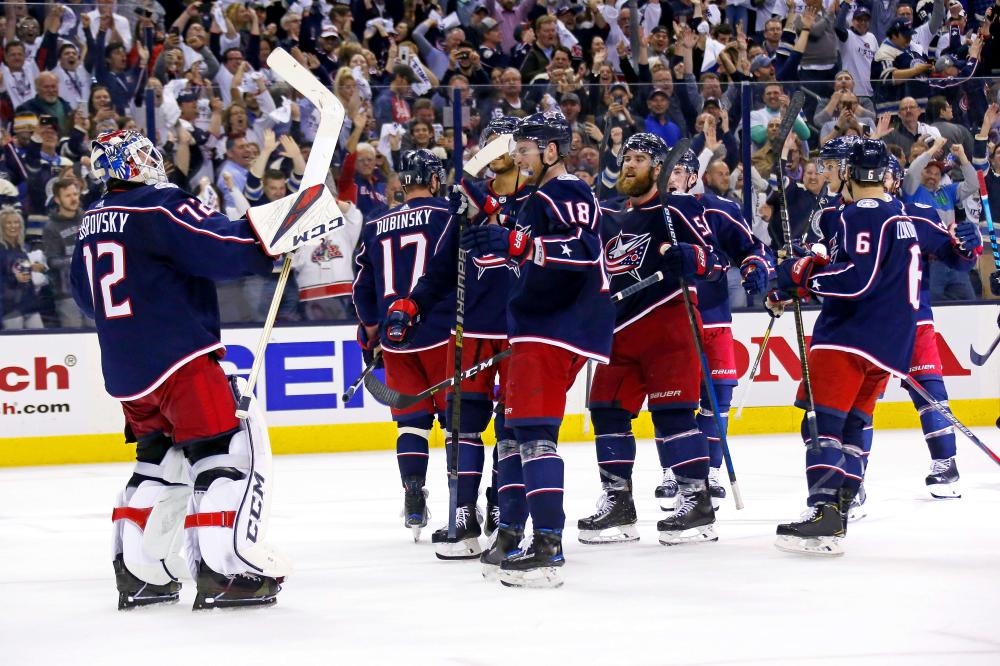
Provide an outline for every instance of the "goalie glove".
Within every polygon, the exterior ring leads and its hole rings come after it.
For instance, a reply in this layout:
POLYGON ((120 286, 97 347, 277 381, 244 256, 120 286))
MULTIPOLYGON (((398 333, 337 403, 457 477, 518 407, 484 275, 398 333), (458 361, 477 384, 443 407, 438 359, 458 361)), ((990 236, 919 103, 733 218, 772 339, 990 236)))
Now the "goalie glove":
POLYGON ((409 298, 402 298, 395 301, 391 304, 388 310, 385 327, 385 335, 388 341, 398 346, 405 346, 407 339, 411 337, 415 328, 420 323, 420 309, 416 302, 409 298))
POLYGON ((513 231, 502 226, 494 224, 487 224, 472 227, 463 233, 462 247, 474 257, 490 254, 506 258, 519 265, 523 264, 530 258, 533 246, 530 234, 517 230, 513 231))

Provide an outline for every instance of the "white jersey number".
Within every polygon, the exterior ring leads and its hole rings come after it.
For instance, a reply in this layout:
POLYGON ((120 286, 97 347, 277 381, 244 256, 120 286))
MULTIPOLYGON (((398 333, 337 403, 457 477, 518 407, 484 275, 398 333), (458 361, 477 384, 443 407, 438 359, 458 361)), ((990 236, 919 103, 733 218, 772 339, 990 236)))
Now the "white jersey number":
MULTIPOLYGON (((410 293, 417 283, 419 279, 425 272, 428 245, 426 236, 422 233, 405 234, 398 237, 399 251, 411 245, 415 246, 415 254, 409 287, 406 293, 410 293)), ((394 237, 387 237, 380 240, 383 256, 383 269, 384 297, 390 297, 397 294, 395 283, 394 266, 394 237)))
POLYGON ((911 256, 908 269, 908 289, 909 303, 914 310, 918 310, 920 306, 920 285, 922 277, 921 265, 922 261, 920 247, 915 244, 910 247, 910 252, 911 256))
MULTIPOLYGON (((106 320, 132 316, 130 298, 115 304, 111 289, 125 279, 126 273, 124 246, 117 242, 111 241, 101 241, 96 244, 97 260, 105 256, 111 256, 111 267, 109 271, 99 278, 99 282, 101 299, 106 320)), ((95 283, 95 259, 89 245, 84 245, 82 251, 91 288, 92 299, 96 310, 95 283)))

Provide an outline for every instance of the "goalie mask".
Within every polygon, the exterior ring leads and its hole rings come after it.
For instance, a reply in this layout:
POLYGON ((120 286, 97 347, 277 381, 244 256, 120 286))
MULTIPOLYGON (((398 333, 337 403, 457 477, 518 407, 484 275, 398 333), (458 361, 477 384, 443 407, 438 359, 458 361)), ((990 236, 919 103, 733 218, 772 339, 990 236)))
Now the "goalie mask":
POLYGON ((419 149, 404 152, 401 158, 401 170, 399 174, 401 184, 404 189, 414 186, 424 186, 430 188, 432 177, 436 175, 438 179, 438 191, 446 179, 446 171, 442 162, 437 156, 425 149, 419 149))
POLYGON ((91 164, 95 176, 106 182, 113 179, 122 181, 153 185, 168 182, 160 152, 150 140, 139 131, 127 129, 105 132, 99 135, 92 143, 91 164))

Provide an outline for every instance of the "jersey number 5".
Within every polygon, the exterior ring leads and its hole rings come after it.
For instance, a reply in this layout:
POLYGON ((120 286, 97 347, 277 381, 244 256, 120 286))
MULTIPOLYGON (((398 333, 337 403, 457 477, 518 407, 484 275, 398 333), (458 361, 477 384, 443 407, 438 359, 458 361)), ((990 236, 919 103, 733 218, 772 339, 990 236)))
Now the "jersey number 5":
MULTIPOLYGON (((130 298, 115 304, 111 289, 125 279, 125 261, 124 246, 117 242, 111 241, 101 241, 96 243, 96 261, 105 256, 110 256, 111 269, 99 278, 100 293, 104 311, 105 319, 111 319, 132 316, 130 298)), ((90 245, 83 245, 82 252, 91 288, 92 299, 96 310, 97 306, 95 288, 95 259, 90 245)))

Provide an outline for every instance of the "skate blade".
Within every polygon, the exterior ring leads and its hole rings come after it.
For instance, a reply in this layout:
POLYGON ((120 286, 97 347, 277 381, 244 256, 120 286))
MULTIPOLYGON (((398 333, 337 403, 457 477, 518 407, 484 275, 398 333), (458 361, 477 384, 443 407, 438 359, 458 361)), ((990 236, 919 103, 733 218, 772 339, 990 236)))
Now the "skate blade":
POLYGON ((140 597, 130 597, 124 594, 120 594, 119 599, 118 610, 123 611, 132 611, 137 609, 155 606, 173 605, 179 602, 179 594, 175 595, 159 597, 148 597, 144 598, 140 597))
POLYGON ((806 538, 783 535, 776 537, 775 546, 778 550, 789 553, 828 557, 835 557, 842 556, 844 552, 841 542, 843 537, 810 537, 806 538))
POLYGON ((561 587, 564 582, 559 572, 560 567, 542 567, 529 571, 516 571, 504 570, 498 567, 498 577, 502 585, 506 587, 511 587, 537 589, 549 589, 561 587))
POLYGON ((672 513, 676 511, 682 503, 681 496, 673 496, 675 497, 663 498, 658 499, 661 511, 672 513))
POLYGON ((635 524, 631 525, 619 526, 602 530, 580 530, 578 537, 580 543, 590 545, 613 544, 620 544, 640 541, 640 537, 635 524))
POLYGON ((659 543, 665 546, 669 546, 690 544, 706 542, 714 542, 718 541, 718 537, 714 529, 714 523, 709 525, 701 526, 678 531, 659 531, 659 543))
POLYGON ((436 558, 443 560, 458 560, 475 559, 479 557, 482 552, 482 548, 477 537, 473 537, 456 542, 440 542, 434 543, 436 558))
POLYGON ((961 492, 957 483, 953 483, 951 484, 933 484, 927 486, 929 493, 936 499, 957 499, 961 498, 961 492))
POLYGON ((864 518, 868 515, 866 509, 862 507, 853 507, 849 509, 848 516, 848 522, 855 522, 860 520, 864 518))
POLYGON ((485 564, 482 565, 482 575, 485 581, 491 583, 495 582, 498 580, 500 568, 499 565, 485 564))
POLYGON ((419 542, 421 533, 423 526, 419 525, 404 525, 410 528, 412 535, 414 543, 419 542))
POLYGON ((235 598, 226 598, 222 596, 216 597, 210 597, 198 594, 192 607, 192 611, 211 610, 217 609, 224 610, 230 610, 247 609, 269 607, 275 605, 277 600, 276 596, 280 589, 273 595, 265 597, 258 597, 241 599, 235 598))

